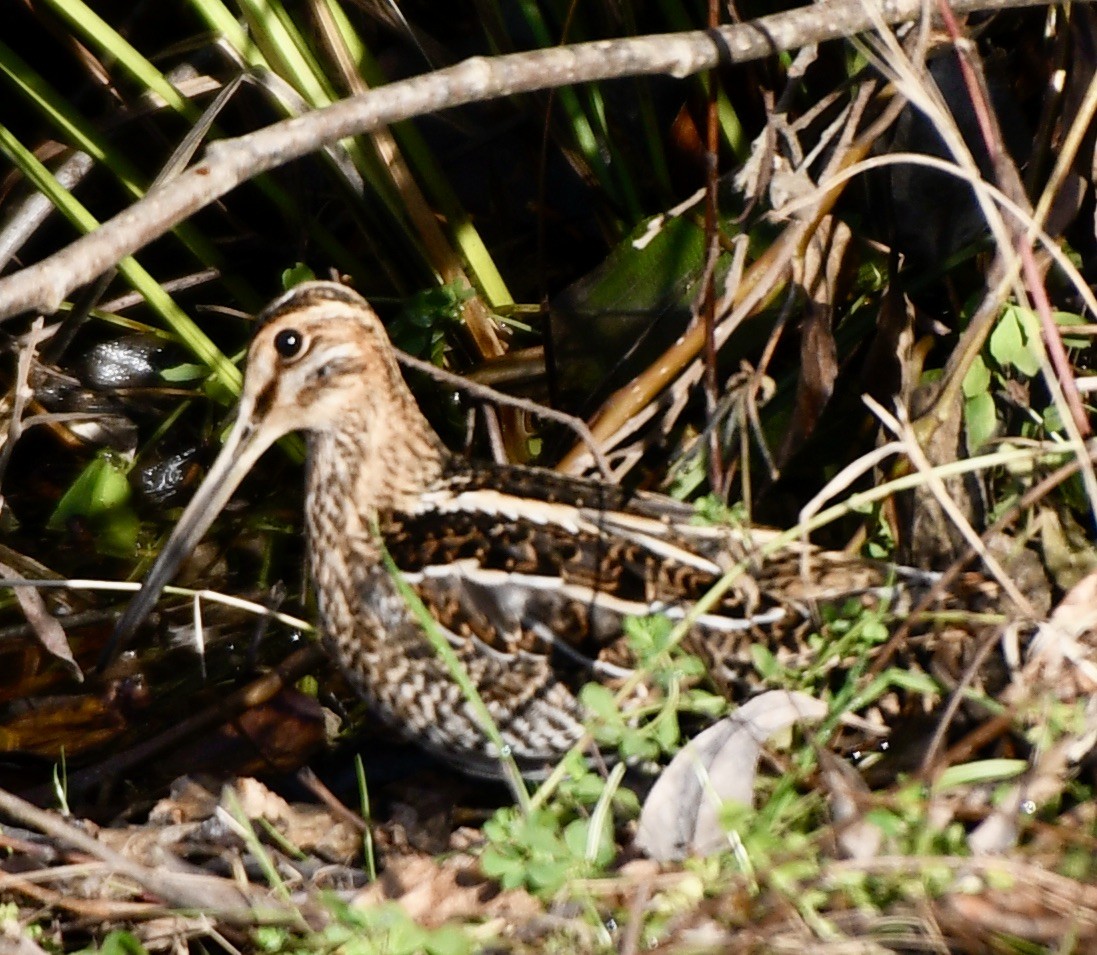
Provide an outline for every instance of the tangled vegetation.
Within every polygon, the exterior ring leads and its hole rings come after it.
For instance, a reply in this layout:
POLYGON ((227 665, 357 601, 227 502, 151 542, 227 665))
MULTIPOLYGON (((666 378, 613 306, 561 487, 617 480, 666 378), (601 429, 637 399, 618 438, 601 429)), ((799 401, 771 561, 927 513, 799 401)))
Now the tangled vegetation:
POLYGON ((0 930, 16 951, 158 952, 787 951, 1088 952, 1097 940, 1092 708, 1097 477, 1091 459, 1096 238, 1093 145, 1097 24, 1088 3, 880 4, 831 0, 805 10, 681 2, 362 3, 195 0, 169 5, 30 0, 11 9, 0 45, 0 316, 4 319, 3 578, 0 930), (759 645, 752 667, 780 698, 720 721, 732 740, 705 768, 739 777, 750 799, 724 802, 685 858, 657 857, 643 814, 701 815, 703 783, 657 796, 660 769, 730 709, 666 616, 630 620, 628 641, 658 702, 626 713, 605 686, 584 690, 592 739, 622 759, 606 765, 578 751, 519 792, 462 778, 392 744, 314 644, 300 530, 302 442, 290 437, 271 450, 193 557, 143 640, 100 668, 121 605, 150 564, 224 434, 254 313, 278 292, 311 277, 340 279, 372 301, 397 347, 421 362, 406 374, 426 415, 452 449, 660 490, 697 504, 697 521, 788 529, 786 537, 933 572, 944 594, 993 582, 1010 612, 986 617, 1003 639, 1052 642, 1053 655, 1016 663, 996 697, 959 685, 954 708, 982 707, 960 733, 938 711, 910 729, 898 767, 877 752, 831 752, 843 716, 895 692, 938 692, 936 677, 891 660, 906 636, 887 607, 829 607, 806 638, 814 663, 794 668, 759 645))

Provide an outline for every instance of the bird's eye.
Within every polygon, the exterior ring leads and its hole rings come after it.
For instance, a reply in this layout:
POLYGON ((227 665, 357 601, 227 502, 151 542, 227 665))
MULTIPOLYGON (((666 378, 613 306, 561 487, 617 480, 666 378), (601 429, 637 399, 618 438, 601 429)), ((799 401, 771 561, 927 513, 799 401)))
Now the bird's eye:
POLYGON ((304 337, 300 332, 294 329, 284 329, 277 334, 274 339, 274 346, 279 355, 286 360, 298 355, 303 347, 304 337))

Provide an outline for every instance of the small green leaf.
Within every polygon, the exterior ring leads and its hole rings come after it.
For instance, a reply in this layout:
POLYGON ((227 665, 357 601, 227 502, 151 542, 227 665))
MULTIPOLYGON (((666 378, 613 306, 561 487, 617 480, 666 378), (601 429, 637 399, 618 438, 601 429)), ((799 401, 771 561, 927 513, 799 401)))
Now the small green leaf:
POLYGON ((912 692, 930 696, 940 692, 940 685, 929 675, 896 668, 890 668, 882 674, 890 681, 891 685, 906 689, 912 692))
POLYGON ((623 734, 619 747, 622 756, 628 761, 647 761, 656 759, 660 751, 655 742, 642 731, 630 730, 623 734))
POLYGON ((557 860, 534 860, 528 865, 527 874, 531 884, 536 887, 552 893, 568 881, 570 863, 557 860))
MULTIPOLYGON (((1057 325, 1064 327, 1088 326, 1092 324, 1078 314, 1060 311, 1053 312, 1053 318, 1057 325)), ((1068 335, 1062 338, 1065 347, 1069 349, 1084 349, 1089 347, 1093 340, 1091 336, 1085 335, 1072 336, 1068 335)))
POLYGON ((698 688, 694 688, 686 692, 685 698, 689 711, 712 718, 724 715, 728 708, 728 703, 725 697, 698 688))
POLYGON ((302 263, 296 263, 295 265, 282 271, 281 276, 281 281, 283 289, 287 291, 292 288, 304 282, 314 280, 315 276, 314 272, 306 265, 302 263))
POLYGON ((1026 345, 1025 349, 1014 363, 1017 370, 1030 377, 1034 377, 1039 374, 1043 355, 1043 346, 1041 325, 1038 316, 1029 309, 1017 309, 1017 319, 1022 328, 1023 337, 1026 345))
POLYGON ((526 846, 533 854, 553 855, 558 849, 558 836, 555 825, 555 820, 545 814, 531 816, 524 832, 526 846))
POLYGON ((47 526, 54 530, 62 528, 69 519, 76 516, 94 518, 107 513, 112 509, 125 504, 130 495, 130 487, 124 471, 108 455, 101 455, 88 464, 62 497, 50 518, 47 526))
POLYGON ((871 808, 865 813, 864 820, 870 823, 889 836, 898 837, 903 832, 903 822, 894 812, 881 808, 871 808))
MULTIPOLYGON (((576 860, 585 860, 590 831, 591 819, 575 819, 564 829, 564 842, 576 860)), ((612 833, 608 826, 604 826, 598 835, 593 862, 599 866, 605 865, 612 859, 614 852, 612 833)))
POLYGON ((497 814, 486 821, 482 828, 482 833, 485 838, 493 842, 499 842, 504 840, 507 836, 507 828, 497 814))
POLYGON ((127 931, 113 931, 105 937, 99 949, 100 955, 146 955, 146 950, 136 937, 127 931))
POLYGON ((678 744, 680 737, 679 723, 675 712, 670 711, 661 715, 654 725, 655 739, 662 750, 668 752, 673 751, 678 744))
POLYGON ((102 453, 88 464, 62 497, 47 523, 49 530, 63 530, 72 519, 80 518, 88 522, 94 535, 96 549, 101 553, 114 556, 127 556, 133 553, 140 528, 139 520, 129 504, 131 490, 124 466, 112 453, 102 453))
POLYGON ((110 556, 127 557, 135 552, 140 533, 140 520, 136 513, 128 507, 121 507, 111 514, 110 518, 97 527, 95 546, 98 552, 110 556))
POLYGON ((766 647, 760 644, 752 644, 750 650, 755 670, 763 677, 767 679, 775 678, 781 671, 780 665, 773 653, 766 647))
POLYGON ((991 355, 1002 368, 1011 366, 1022 374, 1032 377, 1039 373, 1042 347, 1038 318, 1029 310, 1011 304, 1005 308, 989 339, 988 346, 991 355))
POLYGON ((640 815, 641 807, 639 798, 633 790, 621 787, 615 792, 613 800, 614 809, 617 815, 624 818, 634 818, 640 815))
POLYGON ((251 936, 262 952, 281 952, 286 948, 289 938, 289 933, 285 928, 278 926, 256 926, 251 936))
POLYGON ((426 289, 409 298, 404 304, 399 314, 388 326, 389 334, 395 344, 409 353, 421 356, 428 355, 434 363, 440 363, 444 355, 446 326, 459 322, 463 303, 473 295, 471 289, 452 283, 448 285, 426 289))
POLYGON ((969 453, 974 453, 996 433, 998 423, 994 400, 989 392, 984 391, 967 399, 964 405, 964 415, 969 453))
POLYGON ((1021 333, 1021 327, 1015 316, 1014 306, 1007 306, 994 328, 988 340, 988 350, 995 361, 1001 368, 1012 366, 1014 357, 1023 349, 1024 345, 1021 333))
POLYGON ((717 495, 709 494, 694 501, 695 512, 692 522, 703 526, 708 525, 726 525, 735 527, 740 526, 747 522, 748 515, 744 503, 740 501, 730 505, 717 495))
POLYGON ((710 672, 709 667, 700 657, 689 654, 685 654, 680 659, 680 671, 683 677, 687 679, 699 679, 707 676, 710 672))
POLYGON ((192 363, 184 363, 161 370, 160 377, 165 381, 171 383, 183 383, 198 380, 209 374, 209 369, 203 365, 192 363))
POLYGON ((609 724, 622 722, 622 718, 613 693, 606 687, 600 684, 591 683, 583 686, 580 692, 580 702, 595 717, 609 724))
POLYGON ((1045 408, 1042 415, 1044 428, 1047 432, 1052 433, 1061 432, 1063 429, 1063 421, 1062 416, 1057 405, 1052 404, 1045 408))
POLYGON ((571 796, 582 805, 591 806, 595 804, 601 796, 605 787, 603 779, 593 773, 586 773, 580 779, 576 780, 570 790, 571 796))
POLYGON ((565 844, 574 857, 578 859, 583 858, 589 831, 589 819, 576 819, 567 825, 564 831, 564 840, 565 844))
POLYGON ((943 771, 937 781, 937 789, 944 790, 960 786, 968 786, 1014 778, 1024 772, 1029 767, 1026 760, 998 758, 982 760, 951 766, 943 771))
POLYGON ((881 644, 888 640, 890 635, 888 628, 879 618, 866 618, 862 620, 861 633, 865 641, 875 644, 881 644))
POLYGON ((458 926, 444 926, 430 932, 425 942, 425 948, 429 955, 466 955, 472 951, 474 947, 472 938, 458 926))
POLYGON ((492 879, 499 881, 505 888, 514 888, 523 884, 524 863, 503 853, 496 846, 488 846, 480 856, 480 863, 485 875, 492 879))
POLYGON ((965 375, 962 386, 965 397, 970 399, 977 395, 987 393, 991 380, 991 372, 981 354, 977 355, 965 375))
POLYGON ((648 616, 630 616, 625 618, 623 628, 630 647, 640 659, 641 665, 652 664, 654 656, 667 650, 670 636, 674 628, 673 622, 662 613, 648 616))

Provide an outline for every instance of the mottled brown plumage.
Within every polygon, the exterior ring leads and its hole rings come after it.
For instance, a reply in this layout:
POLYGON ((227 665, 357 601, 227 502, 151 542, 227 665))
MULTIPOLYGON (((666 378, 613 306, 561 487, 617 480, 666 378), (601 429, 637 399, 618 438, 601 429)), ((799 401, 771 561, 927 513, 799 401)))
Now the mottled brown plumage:
MULTIPOLYGON (((378 714, 421 744, 467 771, 494 775, 497 760, 460 690, 428 642, 381 559, 384 547, 432 613, 464 664, 523 770, 534 775, 579 740, 583 715, 575 694, 585 681, 619 682, 627 674, 631 656, 621 634, 623 617, 661 612, 678 618, 730 568, 750 559, 750 573, 741 576, 719 604, 694 624, 687 645, 707 662, 714 681, 731 697, 740 698, 758 685, 750 647, 761 642, 789 666, 802 665, 810 656, 805 637, 815 630, 818 608, 855 597, 902 612, 933 579, 929 574, 807 548, 806 575, 802 571, 803 548, 792 545, 765 559, 755 556, 775 532, 698 525, 692 507, 667 498, 525 467, 471 464, 450 454, 420 412, 401 375, 383 327, 367 303, 349 289, 330 283, 306 283, 276 300, 262 315, 251 347, 237 421, 218 459, 118 628, 127 633, 144 616, 184 555, 194 546, 248 469, 278 437, 300 429, 309 437, 306 513, 309 559, 324 640, 351 682, 378 714)), ((957 632, 956 658, 966 657, 963 632, 957 632)))

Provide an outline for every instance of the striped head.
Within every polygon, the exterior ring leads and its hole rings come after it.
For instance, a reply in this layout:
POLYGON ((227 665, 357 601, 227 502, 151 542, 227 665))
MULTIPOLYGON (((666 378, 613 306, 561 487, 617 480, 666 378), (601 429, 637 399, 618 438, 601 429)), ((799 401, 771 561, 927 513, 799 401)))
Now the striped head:
MULTIPOLYGON (((247 366, 236 421, 217 458, 116 629, 116 640, 124 639, 145 616, 183 558, 194 548, 248 471, 275 441, 294 430, 308 432, 313 476, 344 485, 331 491, 365 512, 375 505, 368 498, 380 489, 389 495, 411 493, 440 471, 446 450, 422 414, 402 377, 384 327, 368 303, 350 289, 331 282, 311 282, 300 285, 277 299, 258 317, 258 327, 248 353, 247 366)), ((310 480, 310 495, 315 496, 316 484, 310 480)))
POLYGON ((347 415, 354 416, 353 427, 365 427, 389 420, 391 415, 419 414, 399 371, 385 329, 369 303, 349 288, 330 282, 309 282, 296 287, 272 302, 257 318, 257 329, 249 349, 238 420, 249 420, 270 437, 266 444, 292 431, 322 432, 352 427, 347 415))

